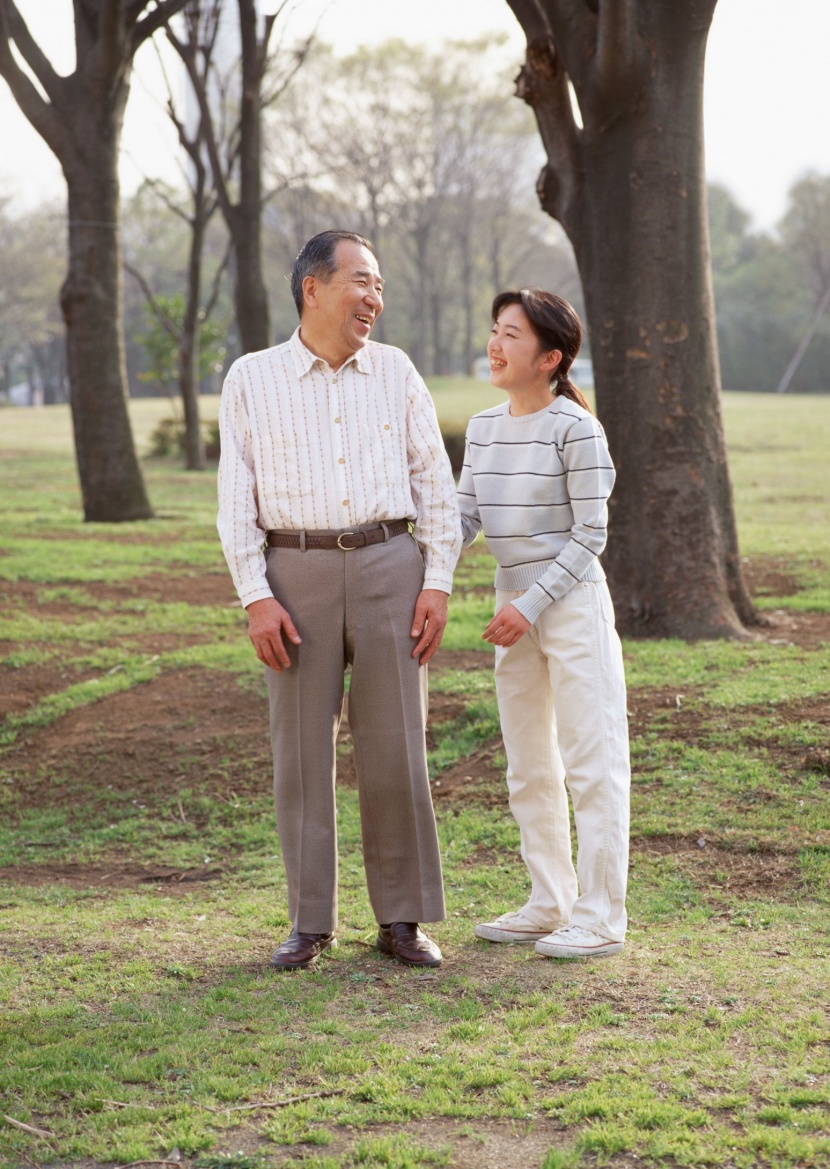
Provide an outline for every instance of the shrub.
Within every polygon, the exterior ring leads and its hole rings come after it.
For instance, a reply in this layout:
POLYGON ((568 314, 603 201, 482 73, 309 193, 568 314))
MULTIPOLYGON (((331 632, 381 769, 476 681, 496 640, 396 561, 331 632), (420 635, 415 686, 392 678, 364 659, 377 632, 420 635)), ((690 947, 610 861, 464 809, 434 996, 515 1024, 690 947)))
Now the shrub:
MULTIPOLYGON (((149 456, 160 457, 183 454, 185 449, 185 429, 184 422, 173 418, 165 418, 160 421, 150 435, 150 447, 149 456)), ((202 422, 202 429, 206 456, 210 459, 218 459, 220 450, 218 421, 202 422)))
MULTIPOLYGON (((150 435, 150 456, 155 457, 162 457, 184 453, 184 422, 171 418, 161 420, 150 435)), ((442 435, 454 474, 459 475, 462 468, 465 450, 465 429, 462 424, 451 422, 442 425, 442 435)), ((220 453, 220 438, 218 420, 202 423, 206 454, 209 459, 218 460, 220 453)))

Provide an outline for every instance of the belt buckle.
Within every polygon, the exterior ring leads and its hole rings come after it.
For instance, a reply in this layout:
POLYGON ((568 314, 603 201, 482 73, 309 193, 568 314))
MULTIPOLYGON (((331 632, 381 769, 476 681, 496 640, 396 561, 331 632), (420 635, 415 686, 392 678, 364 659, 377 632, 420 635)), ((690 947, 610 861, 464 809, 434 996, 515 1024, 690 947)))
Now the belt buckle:
POLYGON ((357 545, 345 545, 340 542, 345 538, 351 536, 355 536, 357 533, 349 531, 341 533, 337 538, 336 543, 338 548, 344 551, 356 550, 357 545))

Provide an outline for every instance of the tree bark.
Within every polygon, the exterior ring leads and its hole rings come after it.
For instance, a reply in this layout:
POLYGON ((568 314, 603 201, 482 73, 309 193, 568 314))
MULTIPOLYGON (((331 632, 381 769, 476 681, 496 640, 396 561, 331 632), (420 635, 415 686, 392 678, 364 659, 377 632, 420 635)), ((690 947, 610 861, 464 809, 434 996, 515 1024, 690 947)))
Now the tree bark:
POLYGON ((198 175, 194 198, 194 215, 191 221, 191 233, 184 316, 182 326, 179 360, 179 387, 182 400, 185 426, 185 465, 187 470, 204 470, 207 464, 204 441, 201 431, 199 404, 199 359, 201 326, 200 305, 203 251, 205 230, 204 207, 204 173, 198 175))
POLYGON ((716 0, 538 0, 508 0, 528 35, 527 60, 518 81, 518 92, 534 109, 548 157, 538 188, 543 209, 561 222, 572 241, 583 283, 595 374, 597 406, 619 475, 610 503, 611 535, 605 561, 621 629, 630 634, 685 637, 746 636, 744 626, 757 620, 742 579, 720 406, 721 392, 709 258, 703 149, 702 99, 705 44, 716 0), (570 80, 577 95, 583 126, 575 121, 568 90, 570 80))
POLYGON ((123 292, 120 235, 120 204, 115 161, 101 160, 98 166, 89 157, 84 166, 70 168, 67 174, 69 221, 69 270, 61 292, 61 305, 67 329, 67 362, 76 456, 86 521, 114 522, 149 518, 152 514, 135 450, 127 407, 123 322, 123 292))
POLYGON ((65 78, 58 75, 32 37, 13 0, 0 0, 0 70, 21 110, 57 156, 67 181, 69 209, 69 268, 60 298, 67 329, 67 361, 76 453, 86 521, 113 522, 148 518, 152 515, 133 441, 128 412, 123 330, 118 151, 132 60, 140 44, 157 30, 163 20, 182 8, 187 0, 162 0, 146 15, 149 0, 74 0, 76 71, 65 78), (13 56, 12 42, 40 84, 37 88, 13 56))

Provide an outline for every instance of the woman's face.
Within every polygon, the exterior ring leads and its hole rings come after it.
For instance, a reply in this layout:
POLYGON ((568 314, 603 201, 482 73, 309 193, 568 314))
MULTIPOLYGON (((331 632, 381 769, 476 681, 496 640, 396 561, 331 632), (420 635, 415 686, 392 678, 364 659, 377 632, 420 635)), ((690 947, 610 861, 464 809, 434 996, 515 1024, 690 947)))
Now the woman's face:
POLYGON ((561 360, 561 352, 557 350, 546 352, 541 349, 539 341, 521 305, 508 303, 501 311, 492 328, 487 349, 490 367, 490 383, 504 390, 517 391, 549 387, 552 373, 561 360))

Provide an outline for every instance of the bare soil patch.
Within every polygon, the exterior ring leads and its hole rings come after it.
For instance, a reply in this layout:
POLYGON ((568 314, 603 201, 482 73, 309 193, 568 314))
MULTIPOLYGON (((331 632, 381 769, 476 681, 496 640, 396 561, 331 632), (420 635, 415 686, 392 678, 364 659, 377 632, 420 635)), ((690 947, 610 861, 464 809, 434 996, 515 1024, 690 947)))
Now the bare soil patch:
POLYGON ((785 841, 776 851, 760 849, 753 851, 732 847, 700 837, 677 837, 666 835, 657 837, 631 839, 631 848, 635 869, 638 856, 672 856, 679 870, 697 886, 720 890, 724 894, 742 899, 769 898, 772 889, 779 900, 784 893, 794 891, 800 884, 801 872, 796 849, 787 849, 785 841))
MULTIPOLYGON (((37 704, 42 698, 63 688, 69 684, 69 674, 63 671, 59 662, 25 667, 12 667, 0 665, 0 720, 10 714, 24 711, 37 704)), ((101 671, 73 671, 71 681, 83 682, 101 671)), ((0 657, 10 654, 13 650, 9 642, 0 642, 0 657)))
POLYGON ((75 602, 49 600, 45 595, 46 590, 55 587, 24 581, 6 584, 5 592, 12 595, 17 606, 31 610, 35 609, 44 616, 65 618, 76 622, 88 619, 90 611, 96 611, 100 603, 111 602, 118 603, 140 601, 163 603, 185 603, 200 606, 241 607, 228 573, 206 573, 195 571, 183 563, 170 566, 169 571, 155 573, 131 580, 112 582, 89 581, 78 584, 78 594, 75 602))
POLYGON ((219 879, 225 870, 220 865, 203 865, 187 869, 158 865, 145 865, 114 860, 103 863, 57 863, 27 864, 0 868, 0 879, 31 886, 58 884, 76 888, 129 889, 152 886, 174 891, 199 883, 219 879))
POLYGON ((226 797, 230 789, 239 797, 268 788, 270 769, 270 750, 267 739, 267 704, 263 686, 261 694, 242 688, 233 677, 212 670, 167 671, 153 680, 68 713, 49 726, 29 730, 4 754, 4 766, 27 801, 39 803, 61 799, 74 801, 82 791, 86 808, 109 803, 108 791, 128 793, 147 805, 165 803, 184 790, 226 797))
POLYGON ((800 585, 791 572, 791 562, 785 557, 766 557, 744 558, 741 565, 745 584, 752 596, 791 596, 800 592, 800 585))
POLYGON ((797 612, 783 609, 763 612, 764 624, 753 629, 756 640, 765 640, 773 644, 787 644, 810 650, 818 650, 830 643, 830 613, 797 612))

